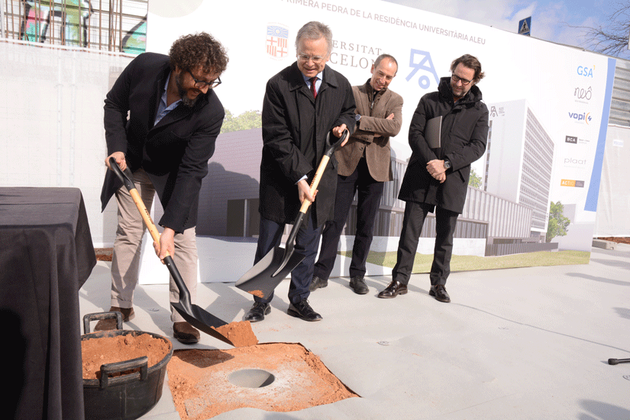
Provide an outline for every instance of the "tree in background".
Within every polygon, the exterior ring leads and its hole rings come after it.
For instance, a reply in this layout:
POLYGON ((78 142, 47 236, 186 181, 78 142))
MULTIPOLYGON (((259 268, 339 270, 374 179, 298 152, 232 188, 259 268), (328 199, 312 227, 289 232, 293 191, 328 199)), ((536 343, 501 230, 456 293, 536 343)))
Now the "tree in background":
POLYGON ((548 228, 546 236, 546 242, 550 242, 554 237, 561 236, 566 236, 568 232, 568 227, 570 223, 570 219, 569 219, 563 215, 564 207, 559 200, 557 203, 551 202, 550 207, 549 219, 548 224, 548 228))
POLYGON ((581 27, 587 29, 586 38, 593 51, 609 55, 620 57, 626 57, 630 56, 628 49, 630 29, 630 1, 617 2, 617 10, 609 16, 606 24, 595 28, 589 27, 581 27))
POLYGON ((477 175, 476 171, 472 167, 471 170, 469 178, 469 186, 476 188, 481 188, 482 186, 482 181, 481 176, 477 175))
POLYGON ((224 133, 251 129, 256 128, 261 128, 262 126, 261 116, 260 112, 255 110, 247 111, 235 117, 229 110, 225 110, 225 116, 221 130, 221 133, 224 133))

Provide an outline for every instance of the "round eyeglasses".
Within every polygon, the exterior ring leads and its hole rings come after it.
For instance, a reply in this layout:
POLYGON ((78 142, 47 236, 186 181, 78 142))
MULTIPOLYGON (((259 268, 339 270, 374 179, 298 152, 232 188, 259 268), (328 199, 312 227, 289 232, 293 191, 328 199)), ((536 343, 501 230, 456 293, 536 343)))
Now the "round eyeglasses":
POLYGON ((208 87, 209 89, 213 89, 215 88, 222 83, 222 82, 219 76, 218 78, 214 80, 209 82, 201 80, 196 79, 190 70, 188 72, 190 75, 194 82, 194 86, 197 88, 202 89, 208 87))

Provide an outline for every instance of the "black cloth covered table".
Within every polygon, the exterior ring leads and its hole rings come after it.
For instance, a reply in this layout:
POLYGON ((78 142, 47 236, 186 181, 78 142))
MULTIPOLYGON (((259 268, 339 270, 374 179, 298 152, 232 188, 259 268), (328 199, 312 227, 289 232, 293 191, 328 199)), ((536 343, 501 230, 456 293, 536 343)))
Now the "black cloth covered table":
POLYGON ((78 292, 92 271, 96 260, 81 190, 74 188, 17 188, 0 188, 0 301, 1 371, 5 373, 0 378, 5 390, 0 393, 0 410, 3 418, 30 419, 84 419, 80 317, 78 292))

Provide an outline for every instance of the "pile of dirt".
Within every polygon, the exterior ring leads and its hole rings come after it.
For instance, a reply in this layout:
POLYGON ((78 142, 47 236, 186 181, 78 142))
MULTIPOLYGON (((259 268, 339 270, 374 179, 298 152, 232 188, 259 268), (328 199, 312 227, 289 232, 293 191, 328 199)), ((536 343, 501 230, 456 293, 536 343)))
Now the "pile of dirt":
POLYGON ((157 338, 145 333, 143 334, 128 334, 85 339, 81 341, 82 356, 83 364, 83 379, 100 379, 100 375, 101 365, 130 360, 144 356, 148 356, 148 366, 149 368, 159 363, 170 353, 172 345, 169 341, 157 338))
POLYGON ((227 324, 214 329, 229 340, 236 347, 244 347, 258 344, 258 340, 252 330, 250 321, 239 321, 227 324))
POLYGON ((315 406, 333 403, 341 400, 358 396, 344 385, 336 376, 331 373, 318 357, 299 344, 283 343, 270 343, 253 346, 236 348, 227 350, 204 350, 200 349, 176 350, 167 367, 169 385, 177 411, 182 419, 207 419, 238 408, 250 407, 273 412, 285 412, 296 411, 315 406), (273 375, 272 379, 257 387, 249 387, 236 384, 230 381, 232 373, 242 373, 249 370, 262 371, 273 375))

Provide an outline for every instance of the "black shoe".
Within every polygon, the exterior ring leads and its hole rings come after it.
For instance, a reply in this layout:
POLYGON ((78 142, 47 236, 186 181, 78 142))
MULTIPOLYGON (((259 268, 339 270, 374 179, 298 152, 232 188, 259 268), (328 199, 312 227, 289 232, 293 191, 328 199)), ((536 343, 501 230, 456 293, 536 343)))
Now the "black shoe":
POLYGON ((259 322, 265 319, 265 315, 269 314, 271 310, 270 304, 262 302, 254 302, 253 306, 252 306, 244 318, 245 321, 255 322, 259 322))
POLYGON ((435 299, 441 302, 448 303, 451 301, 449 295, 446 290, 444 285, 434 285, 436 286, 431 286, 429 293, 429 295, 435 297, 435 299))
POLYGON ((313 322, 322 320, 321 315, 314 311, 306 299, 305 299, 295 304, 291 303, 287 311, 288 314, 295 317, 298 317, 306 321, 313 322))
POLYGON ((404 285, 398 281, 392 279, 392 281, 387 287, 387 288, 380 292, 378 295, 379 298, 394 298, 400 294, 401 295, 406 294, 408 290, 407 289, 407 285, 404 285))
POLYGON ((323 288, 327 287, 328 283, 328 280, 325 280, 320 278, 316 276, 314 276, 308 289, 312 292, 319 288, 323 288))
POLYGON ((352 288, 355 293, 358 294, 363 295, 368 293, 369 289, 364 280, 363 277, 357 276, 353 276, 355 277, 352 277, 349 284, 350 288, 352 288))

